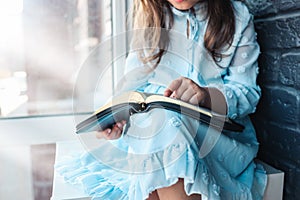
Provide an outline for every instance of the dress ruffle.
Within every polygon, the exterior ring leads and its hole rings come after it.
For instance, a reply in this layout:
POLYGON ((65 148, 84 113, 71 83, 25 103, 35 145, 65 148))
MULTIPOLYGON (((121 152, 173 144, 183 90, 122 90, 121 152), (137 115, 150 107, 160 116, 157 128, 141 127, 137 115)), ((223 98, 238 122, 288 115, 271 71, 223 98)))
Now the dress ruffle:
POLYGON ((187 194, 201 194, 210 199, 216 200, 220 199, 247 200, 255 200, 262 199, 266 182, 266 174, 262 167, 251 162, 241 176, 232 177, 224 171, 218 175, 227 182, 235 190, 229 192, 222 186, 218 185, 214 175, 207 166, 207 162, 206 158, 201 159, 196 156, 197 154, 190 145, 184 143, 180 143, 175 145, 171 145, 164 150, 151 155, 135 164, 142 164, 146 173, 135 174, 128 172, 121 172, 106 165, 97 160, 92 153, 83 152, 80 157, 76 156, 55 164, 56 171, 63 176, 66 182, 76 185, 80 185, 88 196, 90 196, 94 199, 105 199, 109 200, 118 199, 130 200, 143 199, 147 199, 150 193, 157 189, 170 186, 177 182, 179 177, 184 179, 184 188, 187 194), (254 178, 252 186, 250 187, 243 183, 243 176, 254 173, 254 178), (161 167, 157 166, 158 162, 161 167))
POLYGON ((95 159, 92 154, 87 152, 83 152, 80 157, 74 155, 74 156, 66 160, 59 162, 55 164, 55 168, 58 173, 63 176, 65 181, 73 185, 77 185, 81 186, 85 193, 93 199, 105 200, 120 199, 128 200, 128 192, 129 184, 128 174, 122 173, 114 170, 95 159))
POLYGON ((157 189, 170 186, 176 183, 180 177, 184 180, 184 187, 186 194, 190 195, 193 194, 201 194, 212 200, 226 199, 241 200, 255 200, 262 199, 264 190, 266 183, 266 174, 262 167, 263 166, 257 166, 253 161, 243 173, 250 174, 256 173, 253 183, 252 190, 245 184, 241 180, 243 175, 235 177, 232 177, 224 171, 219 174, 231 187, 235 188, 228 192, 224 187, 218 185, 214 175, 207 167, 205 159, 201 159, 195 158, 195 153, 189 146, 181 145, 177 146, 172 146, 166 150, 162 160, 161 161, 160 156, 151 156, 148 162, 145 160, 150 166, 145 165, 145 173, 143 174, 132 177, 132 181, 129 190, 129 199, 135 200, 136 199, 147 199, 151 193, 157 189), (169 159, 174 155, 174 151, 180 152, 180 149, 186 149, 185 151, 176 161, 169 165, 163 167, 164 163, 170 163, 169 159), (162 163, 162 169, 153 171, 149 173, 149 167, 154 163, 162 163))

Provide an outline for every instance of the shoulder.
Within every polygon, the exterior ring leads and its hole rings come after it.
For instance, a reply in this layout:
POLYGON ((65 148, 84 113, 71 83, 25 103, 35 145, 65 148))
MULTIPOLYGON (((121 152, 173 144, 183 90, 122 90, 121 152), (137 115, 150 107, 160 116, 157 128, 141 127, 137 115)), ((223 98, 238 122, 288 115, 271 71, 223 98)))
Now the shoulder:
POLYGON ((231 0, 234 10, 235 14, 238 19, 246 19, 252 16, 252 15, 249 11, 248 6, 247 8, 246 4, 241 1, 237 0, 231 0))
POLYGON ((252 14, 249 11, 247 6, 243 2, 235 0, 231 0, 233 7, 235 15, 236 23, 236 27, 237 29, 241 28, 241 29, 245 28, 248 24, 253 18, 252 14))

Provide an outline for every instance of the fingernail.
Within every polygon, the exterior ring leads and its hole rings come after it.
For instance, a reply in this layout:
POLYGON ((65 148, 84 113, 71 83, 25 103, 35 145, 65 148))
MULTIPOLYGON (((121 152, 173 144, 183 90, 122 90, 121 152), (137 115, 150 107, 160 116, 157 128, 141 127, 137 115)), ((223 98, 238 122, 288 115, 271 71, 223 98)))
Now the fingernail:
POLYGON ((122 124, 118 122, 116 125, 120 128, 122 128, 122 124))
POLYGON ((111 129, 109 129, 105 132, 107 132, 107 134, 111 133, 111 129))

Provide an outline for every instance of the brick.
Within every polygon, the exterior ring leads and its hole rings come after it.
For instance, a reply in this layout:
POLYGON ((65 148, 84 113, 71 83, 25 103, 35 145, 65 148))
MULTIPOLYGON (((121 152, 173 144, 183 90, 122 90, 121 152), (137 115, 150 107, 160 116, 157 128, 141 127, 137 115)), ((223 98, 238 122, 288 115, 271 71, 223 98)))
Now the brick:
POLYGON ((265 16, 272 15, 288 11, 294 11, 300 8, 300 1, 298 0, 252 0, 245 0, 245 2, 247 5, 251 13, 255 15, 256 17, 260 17, 260 18, 265 16))
POLYGON ((296 128, 299 124, 299 92, 295 91, 291 91, 285 88, 275 87, 262 87, 262 97, 259 104, 257 108, 257 114, 264 118, 266 120, 278 123, 283 126, 288 126, 292 128, 296 128))
POLYGON ((300 10, 300 0, 246 0, 251 11, 255 16, 255 25, 258 38, 262 53, 259 58, 260 73, 258 77, 258 82, 262 89, 262 98, 258 105, 256 113, 250 116, 257 132, 257 136, 260 146, 258 157, 262 160, 285 172, 284 189, 284 195, 283 199, 288 200, 299 199, 300 177, 300 81, 300 54, 298 50, 300 45, 300 16, 298 11, 300 10))
POLYGON ((300 180, 299 182, 300 178, 300 171, 299 166, 298 166, 295 173, 294 172, 295 180, 296 180, 294 185, 291 185, 291 191, 293 192, 294 192, 295 198, 294 199, 300 198, 299 197, 299 196, 300 180), (296 192, 293 191, 298 191, 296 192))
POLYGON ((297 176, 299 172, 300 171, 296 168, 300 167, 295 165, 289 161, 281 159, 278 155, 272 152, 267 152, 269 153, 260 154, 259 160, 260 159, 274 167, 284 172, 284 190, 283 199, 286 200, 293 200, 298 199, 297 196, 297 192, 300 185, 299 179, 297 179, 297 176))
MULTIPOLYGON (((294 166, 293 163, 285 161, 279 161, 280 163, 280 169, 285 172, 284 181, 284 192, 283 199, 286 200, 294 200, 299 198, 299 188, 300 184, 299 179, 295 179, 297 178, 297 173, 299 173, 299 171, 297 168, 300 166, 294 166)), ((276 159, 275 156, 274 159, 276 159)))
POLYGON ((245 2, 247 5, 249 9, 249 10, 253 15, 258 16, 263 16, 269 14, 278 12, 277 11, 277 9, 273 1, 274 0, 245 0, 245 2))
POLYGON ((272 96, 271 98, 271 90, 270 90, 263 85, 261 85, 262 93, 261 98, 257 106, 257 107, 256 111, 254 115, 253 116, 252 114, 253 118, 257 118, 257 117, 265 119, 266 117, 266 107, 270 104, 272 96))
POLYGON ((293 11, 299 9, 300 9, 300 1, 298 0, 276 0, 279 2, 275 5, 279 11, 293 11))
POLYGON ((289 53, 283 55, 280 63, 279 74, 279 81, 284 85, 293 87, 299 89, 300 87, 300 53, 289 53))
POLYGON ((300 179, 300 170, 299 172, 300 164, 300 144, 300 136, 299 129, 291 129, 290 126, 284 126, 279 123, 275 123, 260 116, 256 116, 254 122, 257 132, 258 141, 260 142, 260 147, 258 157, 262 160, 281 170, 285 172, 284 195, 284 199, 289 199, 291 200, 296 199, 296 192, 300 186, 299 177, 300 179))
POLYGON ((272 51, 267 51, 260 54, 259 61, 260 73, 258 77, 258 83, 261 85, 270 85, 277 84, 281 83, 283 86, 287 86, 299 89, 300 87, 300 53, 294 52, 290 52, 282 54, 280 52, 272 51))
POLYGON ((259 21, 255 22, 256 28, 256 30, 258 34, 258 41, 261 45, 263 52, 267 49, 285 49, 299 47, 300 45, 300 16, 294 17, 296 16, 290 16, 289 18, 277 19, 270 20, 264 21, 259 21))
POLYGON ((258 77, 258 83, 261 85, 269 84, 273 84, 277 82, 278 80, 279 71, 280 57, 280 53, 276 52, 263 52, 260 56, 258 61, 260 70, 260 73, 258 77))
MULTIPOLYGON (((275 155, 277 155, 279 161, 281 160, 285 162, 289 161, 293 161, 294 166, 295 165, 300 166, 300 145, 298 145, 300 141, 300 135, 297 130, 293 130, 288 127, 282 126, 280 124, 268 123, 263 127, 264 130, 257 133, 259 136, 261 144, 261 150, 266 151, 275 155)), ((279 167, 278 163, 274 163, 278 165, 279 167)))

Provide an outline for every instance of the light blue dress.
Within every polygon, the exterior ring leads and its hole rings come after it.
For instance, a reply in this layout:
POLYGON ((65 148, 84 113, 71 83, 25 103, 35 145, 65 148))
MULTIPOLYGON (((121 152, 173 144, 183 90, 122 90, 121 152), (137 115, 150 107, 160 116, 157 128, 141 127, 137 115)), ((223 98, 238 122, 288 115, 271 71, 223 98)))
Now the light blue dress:
POLYGON ((244 4, 233 0, 236 18, 236 32, 231 46, 224 49, 223 54, 226 55, 217 66, 208 55, 203 45, 203 38, 206 30, 207 22, 205 15, 206 3, 197 3, 191 11, 180 11, 173 8, 174 22, 173 29, 169 32, 170 44, 159 65, 152 71, 145 72, 143 64, 139 60, 136 52, 133 48, 127 57, 124 81, 121 85, 123 90, 136 90, 144 92, 162 94, 171 81, 181 76, 188 77, 201 86, 218 88, 225 96, 228 108, 228 117, 245 126, 244 132, 240 133, 226 131, 222 134, 213 128, 188 117, 173 112, 158 108, 146 113, 132 115, 121 138, 115 141, 108 141, 110 145, 106 144, 90 153, 83 154, 80 158, 57 164, 57 169, 65 178, 69 182, 82 184, 88 194, 100 199, 146 199, 154 190, 174 184, 180 178, 184 178, 184 189, 188 195, 196 193, 204 195, 211 199, 230 199, 257 200, 262 199, 267 180, 265 172, 262 167, 253 162, 259 146, 256 138, 256 134, 248 115, 254 112, 260 96, 260 88, 255 84, 258 72, 257 59, 260 51, 257 43, 251 15, 244 4), (107 161, 116 159, 113 163, 107 161), (104 155, 113 155, 108 158, 104 155))

